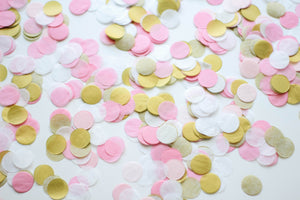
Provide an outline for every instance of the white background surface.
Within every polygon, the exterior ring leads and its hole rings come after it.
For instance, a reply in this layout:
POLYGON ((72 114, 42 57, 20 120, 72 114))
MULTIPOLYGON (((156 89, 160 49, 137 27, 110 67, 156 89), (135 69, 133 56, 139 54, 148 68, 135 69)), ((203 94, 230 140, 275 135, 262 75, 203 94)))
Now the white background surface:
MULTIPOLYGON (((233 162, 234 170, 233 174, 228 178, 225 189, 223 192, 212 195, 206 195, 203 191, 197 199, 210 200, 224 200, 232 199, 236 200, 249 199, 262 199, 269 200, 296 199, 300 197, 299 183, 300 177, 299 169, 300 165, 300 149, 299 151, 300 140, 299 105, 287 105, 281 108, 277 108, 271 105, 264 94, 258 90, 258 96, 252 110, 255 116, 255 120, 267 120, 271 124, 281 129, 285 136, 292 139, 296 147, 294 155, 288 159, 279 159, 278 163, 272 167, 262 167, 256 162, 248 162, 240 158, 237 150, 227 155, 233 162), (261 180, 263 184, 263 189, 260 195, 253 197, 248 196, 242 192, 240 184, 243 177, 252 174, 258 176, 261 180)), ((126 144, 126 148, 125 152, 119 161, 113 164, 108 164, 100 159, 97 168, 101 174, 97 185, 90 188, 92 200, 108 200, 112 199, 111 192, 116 185, 125 182, 122 178, 121 172, 123 164, 129 161, 138 161, 142 154, 138 149, 138 143, 131 142, 125 135, 123 129, 126 120, 116 124, 109 124, 105 122, 98 124, 105 132, 109 137, 114 136, 118 136, 123 137, 126 144)), ((75 16, 70 13, 68 7, 70 0, 59 1, 63 4, 63 12, 69 16, 70 20, 70 34, 66 41, 59 43, 60 47, 74 37, 79 37, 85 39, 96 39, 100 44, 100 48, 99 55, 101 55, 103 60, 103 67, 112 67, 116 69, 123 69, 127 67, 131 67, 135 59, 129 53, 120 51, 113 46, 107 47, 100 43, 99 38, 99 33, 105 26, 97 22, 95 18, 95 13, 88 12, 81 16, 75 16)), ((26 106, 33 118, 40 122, 41 130, 34 143, 29 147, 35 154, 35 161, 29 171, 33 172, 35 167, 41 164, 49 164, 54 168, 55 174, 61 177, 68 182, 74 176, 78 175, 81 169, 70 161, 66 159, 59 162, 55 162, 51 161, 47 158, 45 144, 47 139, 51 134, 49 127, 49 119, 50 113, 56 109, 50 101, 46 92, 44 92, 42 98, 37 104, 26 106)), ((211 8, 215 11, 222 10, 221 6, 210 7, 205 0, 183 0, 180 12, 180 17, 181 23, 179 27, 170 31, 170 37, 167 44, 182 40, 189 41, 194 39, 194 33, 196 29, 193 24, 193 16, 202 9, 207 7, 211 8)), ((18 194, 7 184, 0 189, 0 198, 4 200, 42 200, 51 199, 44 192, 42 187, 35 184, 31 190, 24 194, 18 194)), ((240 78, 238 66, 239 44, 235 49, 222 56, 223 66, 219 73, 228 77, 233 77, 240 78)), ((169 92, 174 96, 177 106, 184 106, 184 98, 182 95, 185 88, 178 81, 176 84, 160 89, 153 89, 146 92, 151 96, 157 95, 161 91, 169 92)), ((4 58, 3 64, 8 64, 15 54, 26 54, 27 48, 30 43, 25 40, 21 35, 17 40, 17 50, 11 55, 4 58)), ((73 116, 76 112, 76 107, 82 103, 80 100, 73 100, 67 107, 73 116)), ((135 184, 130 184, 141 193, 141 197, 144 197, 150 193, 150 187, 140 187, 135 184)), ((261 0, 256 0, 252 2, 260 7, 261 13, 266 13, 265 2, 261 0)), ((218 96, 220 100, 220 109, 231 101, 218 96)), ((25 13, 25 9, 21 10, 22 19, 21 24, 23 24, 27 18, 25 13)), ((11 78, 10 75, 7 80, 0 84, 0 86, 6 85, 11 78)), ((212 53, 207 48, 205 55, 212 53)), ((246 80, 250 83, 254 85, 254 80, 246 80)), ((204 55, 198 60, 202 61, 204 55)), ((138 116, 134 114, 130 118, 138 116)), ((43 0, 38 2, 48 2, 43 0)), ((289 0, 285 0, 285 5, 288 1, 289 0)), ((300 35, 299 30, 296 34, 300 35)), ((147 4, 150 1, 145 0, 147 4)), ((292 34, 293 30, 288 32, 292 34)))

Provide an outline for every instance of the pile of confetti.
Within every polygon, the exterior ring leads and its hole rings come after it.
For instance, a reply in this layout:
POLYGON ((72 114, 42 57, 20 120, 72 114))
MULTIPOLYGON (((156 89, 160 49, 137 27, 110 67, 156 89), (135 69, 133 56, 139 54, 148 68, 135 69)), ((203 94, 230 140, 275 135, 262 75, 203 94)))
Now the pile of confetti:
MULTIPOLYGON (((293 0, 284 2, 266 1, 264 10, 250 0, 210 0, 198 2, 204 6, 188 21, 181 22, 184 4, 189 4, 188 0, 72 0, 67 3, 52 1, 43 3, 24 0, 0 0, 0 74, 0 108, 2 117, 0 121, 0 187, 8 185, 18 193, 26 193, 38 186, 52 199, 95 199, 91 188, 110 191, 112 200, 169 200, 202 199, 204 194, 223 193, 234 168, 231 159, 227 155, 236 149, 241 158, 247 161, 255 161, 262 167, 270 167, 292 156, 295 150, 294 142, 275 126, 264 120, 255 120, 252 108, 265 93, 272 106, 282 107, 289 103, 297 109, 300 102, 300 56, 299 35, 293 35, 291 29, 299 32, 300 0, 293 0), (99 40, 79 38, 72 30, 73 20, 81 18, 88 14, 99 23, 93 25, 99 40), (101 165, 108 164, 112 169, 117 163, 122 163, 121 175, 124 183, 118 183, 112 188, 107 187, 101 173, 111 174, 111 179, 118 175, 113 171, 100 170, 101 165), (239 54, 232 58, 239 61, 239 66, 232 66, 241 76, 229 77, 221 57, 235 49, 239 43, 239 54), (182 22, 194 33, 191 41, 175 41, 171 38, 182 22), (75 173, 68 179, 50 163, 71 162, 80 172, 75 173), (44 112, 35 110, 40 105, 47 107, 49 103, 53 108, 47 122, 33 117, 30 112, 44 112), (128 145, 137 147, 136 151, 143 155, 130 161, 123 160, 128 145), (42 163, 31 147, 38 144, 39 150, 52 162, 42 163), (129 58, 127 63, 116 62, 121 66, 114 66, 113 60, 121 59, 124 55, 129 58), (175 95, 167 89, 183 86, 185 90, 175 91, 175 95), (117 126, 118 134, 109 133, 109 126, 117 126), (17 44, 22 39, 26 39, 26 47, 17 44), (26 49, 27 54, 21 54, 19 49, 26 49), (181 97, 185 103, 181 104, 177 97, 181 97), (108 56, 109 51, 117 53, 108 56)), ((241 188, 244 193, 251 196, 259 195, 262 191, 264 183, 253 174, 246 174, 241 181, 241 188)), ((63 164, 58 166, 67 171, 63 164)), ((6 200, 9 196, 0 197, 6 200)))

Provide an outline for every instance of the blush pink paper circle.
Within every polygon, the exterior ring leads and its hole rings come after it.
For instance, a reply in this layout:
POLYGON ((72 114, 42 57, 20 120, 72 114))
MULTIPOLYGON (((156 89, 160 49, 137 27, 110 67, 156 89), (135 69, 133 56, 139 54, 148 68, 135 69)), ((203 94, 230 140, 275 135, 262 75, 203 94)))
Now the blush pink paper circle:
POLYGON ((126 4, 130 5, 134 5, 134 4, 138 3, 138 0, 123 0, 126 4))
POLYGON ((91 168, 95 168, 97 166, 99 159, 96 153, 92 152, 91 153, 91 157, 89 161, 85 164, 81 165, 78 165, 82 168, 89 168, 87 169, 91 168))
POLYGON ((146 126, 144 127, 142 128, 144 129, 141 129, 142 136, 145 142, 151 145, 155 145, 160 143, 160 141, 158 140, 156 135, 157 131, 158 128, 156 127, 146 126))
POLYGON ((131 50, 134 53, 140 54, 144 53, 149 50, 150 46, 151 46, 151 42, 149 38, 149 37, 146 36, 141 34, 138 34, 135 39, 135 43, 131 50))
POLYGON ((182 42, 175 42, 170 48, 170 52, 173 58, 180 59, 182 59, 188 56, 190 52, 190 48, 188 44, 184 42, 180 41, 182 42))
POLYGON ((259 149, 260 148, 250 146, 246 141, 242 146, 240 146, 238 150, 241 157, 246 160, 249 161, 253 161, 257 159, 260 154, 259 149))
POLYGON ((5 106, 10 106, 17 103, 20 98, 20 93, 18 89, 17 88, 10 85, 7 85, 0 88, 0 105, 5 106))
POLYGON ((71 100, 73 96, 73 95, 69 88, 68 90, 66 87, 56 87, 52 92, 50 96, 51 101, 55 106, 59 107, 63 107, 67 105, 71 100))
POLYGON ((0 11, 4 11, 10 9, 11 7, 8 2, 8 0, 4 0, 0 1, 0 11))
POLYGON ((24 24, 23 28, 25 29, 23 30, 30 34, 37 34, 41 32, 43 28, 42 26, 36 23, 34 19, 28 19, 24 24))
POLYGON ((109 139, 105 142, 104 146, 105 148, 105 150, 108 154, 112 156, 116 156, 122 154, 125 148, 125 144, 122 138, 118 137, 113 137, 109 139))
POLYGON ((260 82, 260 86, 259 86, 262 92, 268 95, 276 95, 276 93, 272 90, 270 82, 271 81, 271 77, 267 76, 263 78, 260 82))
POLYGON ((58 114, 62 114, 68 117, 70 121, 72 118, 72 117, 70 113, 67 109, 63 108, 59 108, 55 110, 50 114, 50 119, 53 119, 51 118, 58 114))
POLYGON ((152 185, 151 190, 151 194, 155 195, 159 195, 160 197, 160 189, 161 185, 166 181, 164 180, 160 180, 156 182, 152 185))
POLYGON ((119 197, 122 192, 127 189, 131 189, 131 186, 127 184, 120 184, 118 185, 114 188, 112 192, 112 196, 114 200, 119 200, 119 197))
POLYGON ((136 182, 142 177, 143 173, 143 169, 142 165, 137 162, 132 161, 127 163, 123 166, 122 173, 123 178, 128 182, 132 182, 130 183, 136 182))
POLYGON ((26 15, 27 13, 28 17, 33 18, 35 18, 36 15, 43 10, 43 6, 44 6, 42 3, 38 2, 31 2, 26 8, 26 15))
POLYGON ((27 52, 28 56, 29 56, 36 59, 40 58, 44 56, 38 49, 38 42, 34 42, 30 44, 27 50, 27 52))
POLYGON ((121 154, 114 156, 109 155, 106 151, 105 148, 104 144, 99 146, 98 145, 97 152, 99 157, 103 160, 109 163, 112 163, 116 162, 120 159, 121 155, 121 154))
POLYGON ((37 46, 38 44, 38 49, 42 54, 47 55, 52 54, 56 49, 57 42, 49 37, 46 37, 42 38, 42 39, 38 41, 37 46))
POLYGON ((165 151, 161 153, 161 161, 165 163, 172 159, 182 160, 182 156, 180 152, 178 150, 174 149, 171 148, 171 149, 165 151))
POLYGON ((106 35, 105 30, 104 30, 100 32, 100 37, 99 37, 101 42, 106 45, 111 45, 115 44, 115 41, 111 39, 106 35))
POLYGON ((243 62, 241 62, 239 66, 241 75, 246 78, 247 78, 251 79, 256 77, 258 75, 259 71, 259 65, 256 61, 256 60, 249 58, 245 59, 244 58, 243 62))
POLYGON ((213 20, 213 18, 210 13, 202 11, 203 12, 199 12, 195 15, 193 20, 194 24, 197 28, 206 29, 207 26, 209 22, 213 20))
POLYGON ((48 27, 48 33, 51 38, 57 41, 61 41, 66 39, 68 37, 69 33, 69 29, 67 25, 66 24, 62 24, 56 27, 48 27))
POLYGON ((73 125, 77 128, 89 129, 93 126, 94 122, 94 118, 93 116, 90 112, 86 111, 81 111, 79 112, 78 112, 74 115, 73 120, 73 125))
POLYGON ((169 101, 166 101, 162 103, 159 106, 158 111, 160 118, 166 121, 169 120, 175 120, 177 118, 177 114, 178 112, 177 108, 175 104, 169 101))
POLYGON ((14 9, 19 9, 24 7, 28 2, 27 0, 7 0, 7 1, 11 7, 16 8, 14 9))
POLYGON ((140 127, 137 138, 138 140, 142 145, 149 146, 149 144, 144 140, 143 135, 143 129, 147 128, 146 127, 142 127, 141 129, 140 127))
POLYGON ((152 160, 156 160, 160 161, 161 159, 162 154, 163 152, 168 150, 171 149, 170 147, 164 144, 159 144, 157 145, 156 145, 151 148, 151 152, 150 152, 152 160))
POLYGON ((118 77, 118 76, 115 70, 111 68, 106 68, 98 71, 95 75, 95 82, 97 82, 104 86, 111 87, 117 81, 118 77))
POLYGON ((276 74, 278 70, 271 65, 269 61, 269 58, 264 58, 266 59, 261 60, 259 64, 259 66, 260 72, 267 76, 272 76, 276 74))
POLYGON ((171 75, 173 71, 173 68, 170 62, 166 61, 167 62, 157 62, 156 65, 156 69, 154 73, 157 77, 161 78, 165 78, 171 75))
POLYGON ((77 64, 71 69, 71 74, 73 77, 81 79, 82 78, 88 75, 89 73, 89 67, 88 63, 82 60, 79 60, 77 64))
POLYGON ((79 80, 72 80, 66 83, 66 85, 71 89, 73 93, 73 97, 71 98, 79 98, 81 95, 81 91, 83 87, 83 83, 79 80))
POLYGON ((72 0, 70 4, 69 5, 69 9, 72 14, 77 15, 81 15, 85 13, 90 8, 91 4, 91 0, 72 0))
POLYGON ((64 16, 61 12, 59 15, 55 16, 55 18, 53 22, 49 24, 48 23, 48 27, 56 27, 61 25, 64 21, 64 16))
POLYGON ((298 24, 299 23, 299 19, 297 15, 295 13, 291 12, 285 12, 285 14, 281 17, 280 18, 280 23, 284 28, 289 29, 295 28, 298 24))
POLYGON ((12 182, 12 186, 16 192, 20 193, 24 193, 29 191, 32 187, 34 183, 34 179, 32 175, 28 172, 24 171, 20 171, 22 172, 18 172, 13 178, 12 182))
POLYGON ((273 95, 269 95, 268 98, 271 104, 277 107, 281 107, 285 105, 286 105, 286 104, 288 101, 288 94, 287 92, 283 94, 273 95))
POLYGON ((252 85, 248 84, 243 84, 238 88, 237 93, 238 97, 243 101, 247 103, 248 102, 253 102, 256 98, 257 93, 256 90, 252 85))
POLYGON ((198 77, 199 84, 204 87, 212 87, 217 83, 218 79, 218 75, 213 70, 209 69, 205 69, 201 71, 198 77))
POLYGON ((265 31, 266 38, 272 42, 274 42, 278 40, 283 37, 283 31, 280 26, 274 23, 271 23, 266 26, 265 31))
POLYGON ((166 176, 171 180, 178 180, 184 175, 186 170, 184 165, 182 161, 175 159, 171 159, 173 160, 170 160, 165 164, 167 168, 167 171, 166 176))
POLYGON ((257 127, 263 130, 263 131, 267 131, 270 127, 271 129, 271 125, 269 124, 270 123, 264 120, 259 120, 255 122, 252 124, 252 127, 257 127))
POLYGON ((218 5, 222 4, 224 0, 207 0, 207 2, 211 5, 218 5))
POLYGON ((115 120, 119 117, 121 109, 120 104, 117 103, 112 101, 106 101, 108 102, 104 102, 103 105, 105 107, 106 111, 105 121, 110 122, 111 122, 115 120))
POLYGON ((153 43, 158 44, 164 43, 168 38, 169 36, 169 32, 168 28, 161 24, 157 24, 153 26, 152 27, 150 31, 150 36, 152 40, 153 43))
POLYGON ((63 152, 64 157, 70 160, 72 160, 76 158, 72 153, 70 149, 70 146, 71 144, 69 140, 66 142, 66 147, 64 151, 63 152))
POLYGON ((295 66, 289 65, 285 68, 280 70, 278 70, 277 74, 279 74, 283 75, 287 77, 289 81, 293 81, 296 77, 297 73, 294 67, 295 66))
POLYGON ((16 18, 15 14, 11 11, 0 11, 0 20, 1 18, 0 25, 2 27, 7 27, 11 25, 15 22, 16 18))
POLYGON ((264 135, 265 135, 265 131, 257 127, 253 127, 249 129, 246 134, 246 142, 250 145, 254 147, 258 147, 262 146, 265 142, 264 135))
POLYGON ((96 40, 91 39, 87 39, 80 43, 83 49, 83 53, 87 55, 88 56, 92 56, 97 54, 99 50, 99 45, 96 40))
POLYGON ((299 19, 300 17, 300 4, 298 4, 295 9, 295 13, 298 17, 299 19))

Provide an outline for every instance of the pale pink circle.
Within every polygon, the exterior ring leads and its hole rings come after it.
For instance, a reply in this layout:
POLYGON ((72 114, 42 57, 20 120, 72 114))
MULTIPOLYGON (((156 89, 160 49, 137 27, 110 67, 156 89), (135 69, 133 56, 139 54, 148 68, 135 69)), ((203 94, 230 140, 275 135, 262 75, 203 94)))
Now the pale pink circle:
POLYGON ((57 87, 51 92, 50 97, 51 101, 55 106, 59 107, 63 107, 67 105, 71 100, 73 96, 73 95, 69 88, 68 90, 66 87, 57 87))
POLYGON ((61 13, 56 16, 55 17, 54 21, 52 23, 48 24, 48 27, 57 27, 61 25, 62 25, 62 24, 64 21, 64 15, 61 13))
POLYGON ((153 43, 158 44, 164 43, 168 38, 169 36, 169 32, 168 28, 161 24, 157 24, 153 26, 152 25, 150 32, 151 33, 149 33, 153 43))
POLYGON ((161 161, 165 163, 172 159, 182 160, 182 156, 180 152, 177 150, 172 148, 170 149, 165 151, 161 153, 161 161))
POLYGON ((1 19, 0 23, 0 27, 7 27, 11 25, 15 22, 16 18, 16 15, 11 11, 0 11, 0 19, 1 19))
POLYGON ((147 128, 145 126, 139 129, 137 138, 139 142, 143 145, 148 146, 149 144, 144 140, 143 135, 143 129, 147 128))
POLYGON ((47 55, 52 54, 56 49, 57 42, 49 37, 45 37, 43 38, 37 42, 38 48, 38 49, 42 54, 47 55))
POLYGON ((156 182, 152 185, 151 192, 151 194, 155 195, 159 195, 160 197, 160 189, 161 185, 166 181, 164 180, 160 180, 156 182))
POLYGON ((274 95, 269 95, 268 98, 271 104, 277 107, 281 107, 285 105, 286 105, 286 104, 288 101, 288 94, 286 91, 286 93, 274 95))
POLYGON ((170 52, 173 58, 180 59, 182 59, 188 56, 190 52, 190 48, 188 44, 182 41, 178 42, 175 42, 170 48, 170 52))
POLYGON ((26 8, 26 12, 29 17, 31 18, 35 18, 35 17, 39 12, 43 10, 43 6, 45 6, 41 3, 39 2, 31 2, 26 8))
POLYGON ((28 0, 7 0, 7 1, 11 7, 16 8, 14 9, 19 9, 24 7, 28 2, 28 0))
POLYGON ((10 106, 17 103, 20 98, 20 93, 18 89, 17 88, 10 85, 7 85, 0 88, 0 105, 5 106, 10 106))
POLYGON ((182 161, 175 159, 171 159, 166 162, 167 171, 166 176, 171 180, 177 180, 181 178, 185 173, 186 169, 185 170, 185 166, 182 161))
POLYGON ((299 19, 300 17, 300 4, 298 4, 295 9, 295 13, 298 17, 299 19))
POLYGON ((28 56, 29 56, 36 59, 40 58, 44 56, 38 49, 38 42, 34 42, 30 44, 27 50, 27 52, 28 56))
POLYGON ((63 152, 64 157, 70 160, 72 160, 76 158, 72 153, 70 149, 70 146, 71 144, 69 140, 66 142, 66 147, 64 151, 63 152))
POLYGON ((150 49, 152 43, 151 42, 149 38, 149 37, 146 36, 141 34, 138 34, 135 39, 135 43, 132 49, 131 48, 131 52, 138 54, 142 54, 146 52, 150 49))
POLYGON ((240 146, 238 150, 241 157, 246 160, 248 161, 252 161, 256 160, 259 156, 260 155, 259 148, 250 146, 247 142, 243 142, 245 143, 241 146, 240 146))
POLYGON ((207 26, 209 22, 213 20, 213 18, 210 13, 206 12, 202 11, 204 12, 199 12, 195 15, 193 19, 194 25, 198 28, 206 29, 207 26))
POLYGON ((0 11, 4 11, 10 9, 11 7, 8 2, 8 0, 4 0, 0 1, 0 11))
POLYGON ((67 109, 63 108, 59 108, 55 110, 50 114, 50 119, 53 119, 51 118, 58 114, 62 114, 68 117, 70 121, 72 118, 72 117, 70 113, 67 109))
POLYGON ((289 81, 293 81, 296 77, 297 72, 296 72, 295 68, 291 65, 289 65, 285 68, 280 70, 278 70, 277 74, 279 74, 283 75, 287 77, 289 81))
POLYGON ((127 184, 120 184, 118 185, 113 189, 112 194, 114 200, 119 200, 119 197, 122 192, 127 189, 131 189, 131 186, 127 184))
POLYGON ((122 154, 117 154, 119 155, 112 156, 108 154, 105 148, 105 147, 104 143, 103 145, 99 145, 97 149, 98 156, 103 160, 109 163, 113 163, 118 161, 120 158, 122 154))
POLYGON ((177 118, 178 110, 175 104, 169 101, 166 101, 162 103, 159 106, 158 111, 160 118, 166 121, 169 120, 175 120, 177 118))
POLYGON ((256 98, 257 92, 256 90, 252 85, 248 84, 243 84, 238 88, 237 93, 238 97, 244 102, 248 103, 249 102, 253 102, 256 98))
POLYGON ((271 81, 271 77, 267 76, 265 76, 260 82, 260 86, 259 86, 261 91, 266 94, 269 95, 276 95, 276 93, 272 90, 270 82, 271 81))
POLYGON ((278 70, 271 65, 269 61, 269 58, 264 58, 266 59, 261 60, 259 64, 260 72, 267 76, 272 76, 276 74, 278 70))
POLYGON ((111 39, 106 35, 105 30, 104 30, 100 32, 100 37, 99 37, 101 42, 106 45, 111 45, 115 44, 115 41, 111 39))
POLYGON ((115 120, 119 117, 121 110, 120 104, 117 103, 113 101, 106 101, 108 102, 104 102, 103 105, 105 107, 106 111, 105 121, 110 122, 114 121, 115 120))
POLYGON ((79 60, 75 66, 71 69, 71 75, 76 78, 80 79, 86 76, 90 73, 89 71, 89 67, 88 63, 82 60, 79 60))
POLYGON ((157 77, 161 78, 165 78, 170 76, 171 75, 173 71, 173 67, 171 63, 167 61, 163 62, 160 62, 160 61, 156 63, 156 69, 154 73, 157 77))
POLYGON ((252 127, 257 127, 265 131, 267 131, 270 127, 271 129, 271 126, 267 121, 263 120, 259 120, 255 122, 252 124, 252 127))
POLYGON ((74 79, 76 80, 72 80, 66 83, 67 86, 71 88, 69 89, 71 89, 73 93, 73 97, 71 98, 80 98, 81 94, 81 91, 84 85, 83 85, 82 81, 78 80, 74 79))
POLYGON ((170 149, 170 147, 164 144, 160 144, 153 146, 151 149, 151 157, 153 160, 157 160, 160 161, 161 159, 162 153, 165 151, 170 149))
POLYGON ((20 171, 14 176, 12 182, 12 186, 15 191, 19 193, 24 193, 29 191, 32 187, 34 183, 34 179, 31 173, 24 171, 20 171))
POLYGON ((298 24, 299 23, 299 19, 297 15, 295 13, 291 12, 287 12, 281 17, 280 18, 280 23, 284 28, 289 29, 295 28, 298 24))
POLYGON ((111 87, 117 81, 118 77, 117 73, 114 69, 110 68, 106 68, 98 71, 95 75, 95 82, 97 82, 104 86, 111 87))
POLYGON ((34 19, 28 19, 24 24, 24 31, 25 31, 30 34, 37 34, 41 32, 43 28, 42 26, 36 23, 34 19))
POLYGON ((143 168, 141 164, 137 162, 132 161, 127 163, 123 166, 122 173, 122 175, 125 180, 129 182, 136 182, 142 177, 143 173, 143 168))
POLYGON ((48 33, 51 38, 57 41, 61 41, 66 39, 68 37, 69 33, 69 29, 67 25, 63 23, 62 24, 56 27, 48 27, 48 33))
POLYGON ((218 5, 222 4, 224 0, 207 0, 208 3, 212 5, 218 5))
POLYGON ((73 125, 77 128, 89 129, 93 126, 94 122, 94 118, 92 114, 88 111, 80 111, 76 113, 73 118, 73 125))
POLYGON ((138 136, 138 132, 143 122, 139 119, 135 118, 131 118, 133 119, 130 119, 126 122, 124 127, 125 131, 126 134, 131 137, 136 138, 138 136))
POLYGON ((134 5, 134 4, 138 3, 138 0, 123 0, 126 4, 130 5, 134 5))
POLYGON ((105 149, 105 150, 108 154, 112 156, 116 156, 122 154, 125 148, 125 144, 122 138, 118 137, 112 137, 110 138, 106 141, 104 145, 105 149))
POLYGON ((69 5, 69 9, 72 14, 77 15, 81 15, 88 11, 89 7, 90 9, 91 4, 91 0, 72 0, 70 4, 69 5))
POLYGON ((259 65, 256 61, 256 60, 250 58, 246 58, 248 59, 245 59, 241 62, 239 66, 241 75, 246 78, 251 79, 256 77, 259 73, 259 65))
POLYGON ((81 165, 78 165, 82 168, 95 168, 97 166, 99 158, 98 157, 96 153, 92 152, 91 153, 91 157, 89 161, 85 164, 81 165))
POLYGON ((98 53, 99 49, 99 44, 93 39, 89 39, 82 41, 80 44, 83 50, 83 53, 90 57, 91 56, 96 55, 98 53))
POLYGON ((278 25, 274 23, 271 23, 266 26, 265 31, 266 38, 272 42, 274 42, 278 40, 283 37, 283 32, 282 28, 278 25))
POLYGON ((215 71, 214 71, 210 69, 205 69, 201 71, 198 76, 198 80, 200 85, 204 87, 212 87, 216 84, 218 80, 218 76, 215 71))
POLYGON ((146 126, 141 129, 142 136, 144 140, 147 144, 154 145, 158 144, 161 142, 157 139, 156 132, 157 134, 157 130, 158 128, 156 127, 146 126))
POLYGON ((276 162, 277 157, 276 152, 275 154, 270 156, 260 155, 257 159, 257 161, 260 165, 265 166, 269 166, 273 164, 274 162, 275 160, 276 162))
POLYGON ((256 127, 252 127, 247 131, 246 136, 246 142, 250 145, 254 147, 258 147, 262 146, 265 142, 264 135, 265 135, 265 131, 260 128, 256 127))

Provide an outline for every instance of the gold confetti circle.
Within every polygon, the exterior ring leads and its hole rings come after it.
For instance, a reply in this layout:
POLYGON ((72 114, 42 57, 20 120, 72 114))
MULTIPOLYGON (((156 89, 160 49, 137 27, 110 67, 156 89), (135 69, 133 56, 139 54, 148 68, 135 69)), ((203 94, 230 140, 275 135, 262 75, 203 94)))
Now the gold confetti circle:
POLYGON ((253 48, 253 50, 256 56, 262 59, 267 58, 268 58, 273 51, 273 48, 272 44, 271 44, 267 41, 264 40, 260 40, 256 42, 253 48))
POLYGON ((276 150, 278 154, 281 158, 289 158, 294 153, 295 147, 293 142, 289 138, 285 137, 281 139, 275 147, 276 150))
POLYGON ((131 94, 130 93, 126 88, 122 87, 118 87, 118 88, 113 89, 110 95, 110 100, 120 104, 123 105, 127 104, 131 98, 131 94))
POLYGON ((298 51, 295 55, 294 55, 290 57, 289 58, 291 62, 296 63, 300 61, 300 47, 298 51))
POLYGON ((151 14, 147 14, 149 15, 145 15, 142 19, 141 24, 144 30, 148 32, 150 32, 150 31, 153 25, 154 26, 156 24, 161 24, 161 22, 159 18, 155 15, 151 14))
POLYGON ((133 96, 133 97, 135 104, 135 111, 138 112, 143 112, 147 110, 147 108, 149 97, 145 94, 144 93, 140 93, 133 96))
POLYGON ((300 101, 300 85, 294 84, 293 83, 290 87, 290 88, 288 92, 288 103, 291 104, 298 104, 300 101))
POLYGON ((220 70, 222 66, 222 61, 220 57, 214 54, 209 54, 211 55, 207 55, 204 59, 203 61, 206 63, 207 63, 211 65, 211 69, 216 72, 220 70))
POLYGON ((201 177, 200 182, 201 188, 205 193, 212 194, 216 193, 220 188, 221 184, 221 180, 220 179, 216 174, 210 173, 209 174, 205 174, 205 175, 201 177))
POLYGON ((34 178, 35 182, 39 185, 43 185, 45 180, 49 177, 52 176, 54 176, 54 171, 51 166, 47 165, 40 165, 36 167, 34 171, 34 178))
POLYGON ((197 62, 195 66, 192 70, 188 71, 182 71, 183 74, 187 76, 194 76, 198 75, 201 71, 201 67, 199 63, 197 62))
POLYGON ((114 40, 118 40, 122 38, 124 36, 125 32, 125 28, 123 26, 116 24, 112 24, 107 27, 106 26, 105 32, 108 37, 114 40))
POLYGON ((211 161, 209 157, 203 154, 198 154, 200 155, 197 155, 192 159, 190 164, 191 168, 191 170, 197 174, 204 175, 202 174, 207 174, 211 169, 211 165, 212 165, 211 161))
POLYGON ((193 199, 199 196, 199 195, 201 191, 201 187, 200 183, 197 179, 189 177, 188 177, 181 183, 182 189, 182 197, 185 199, 193 199))
POLYGON ((46 3, 43 8, 43 11, 45 15, 50 16, 52 17, 57 15, 61 13, 63 8, 62 9, 62 5, 59 2, 55 1, 50 1, 46 3))
POLYGON ((24 88, 28 86, 32 81, 32 77, 31 74, 25 74, 27 75, 23 75, 17 76, 18 75, 13 76, 12 80, 11 82, 15 84, 20 88, 24 88))
POLYGON ((236 95, 237 93, 238 88, 243 84, 247 83, 247 81, 240 79, 236 79, 238 80, 234 80, 231 85, 231 90, 232 94, 236 95))
POLYGON ((230 143, 236 143, 240 142, 243 138, 245 133, 244 129, 240 126, 235 132, 231 133, 224 133, 223 131, 223 135, 229 142, 230 143))
POLYGON ((0 29, 0 35, 7 35, 15 38, 15 39, 20 35, 21 31, 21 27, 20 25, 16 25, 18 26, 5 28, 0 29))
POLYGON ((7 69, 4 65, 0 64, 0 82, 4 81, 6 79, 7 75, 7 69))
POLYGON ((178 10, 180 6, 180 1, 174 0, 159 0, 158 3, 157 10, 159 14, 161 14, 166 10, 170 9, 174 10, 178 10))
POLYGON ((248 7, 243 9, 241 9, 241 15, 247 19, 247 20, 251 21, 255 21, 257 17, 261 14, 259 8, 256 6, 252 4, 248 7))
POLYGON ((52 135, 47 139, 46 146, 47 150, 49 153, 57 155, 62 153, 65 150, 66 146, 66 142, 64 137, 60 135, 52 135))
POLYGON ((213 20, 209 22, 207 26, 207 30, 208 34, 214 37, 219 37, 224 35, 226 31, 227 28, 226 28, 225 24, 218 20, 213 20))
POLYGON ((52 180, 48 183, 47 190, 47 192, 50 197, 55 200, 59 200, 64 198, 67 195, 68 191, 68 186, 66 182, 62 179, 60 178, 56 178, 52 180))
POLYGON ((81 98, 85 103, 90 104, 95 104, 99 102, 101 100, 102 96, 102 92, 100 88, 99 88, 95 85, 88 85, 84 87, 81 92, 81 98))
POLYGON ((29 92, 30 96, 30 100, 28 101, 32 102, 38 100, 40 98, 41 94, 42 91, 40 86, 37 84, 32 82, 32 83, 29 84, 26 88, 26 90, 29 92))
POLYGON ((244 192, 249 195, 252 196, 258 195, 261 192, 262 188, 262 183, 259 178, 255 177, 257 176, 250 175, 245 177, 244 178, 242 181, 241 187, 244 192))
POLYGON ((141 20, 143 16, 147 14, 147 11, 142 7, 136 6, 134 6, 129 9, 128 14, 130 18, 133 22, 140 23, 141 20))
POLYGON ((155 87, 157 83, 159 78, 153 73, 153 74, 146 76, 139 74, 138 79, 138 83, 145 88, 149 89, 155 87))
POLYGON ((168 93, 164 92, 160 93, 159 92, 158 96, 163 98, 165 101, 169 101, 170 102, 175 103, 175 101, 172 95, 168 93))
POLYGON ((274 126, 273 126, 267 130, 264 136, 265 140, 267 144, 273 147, 277 146, 284 137, 281 131, 281 130, 274 126))
POLYGON ((61 114, 57 114, 53 116, 50 120, 50 128, 52 132, 52 133, 56 133, 56 131, 60 128, 64 126, 70 126, 71 124, 71 122, 67 115, 61 114))
POLYGON ((195 126, 195 122, 190 122, 186 123, 183 127, 182 132, 183 137, 187 140, 191 142, 194 142, 199 141, 200 138, 194 133, 193 128, 195 126))
POLYGON ((273 90, 278 93, 283 93, 287 92, 290 88, 290 83, 287 77, 286 76, 277 74, 277 75, 272 76, 270 83, 273 90))
POLYGON ((82 128, 77 128, 79 129, 76 129, 72 132, 70 137, 70 141, 72 145, 78 148, 83 148, 87 146, 88 144, 89 146, 90 140, 90 133, 86 130, 82 128))
POLYGON ((17 125, 21 124, 27 120, 28 114, 27 110, 23 107, 15 105, 14 105, 10 107, 9 108, 7 112, 7 121, 13 125, 17 125))
POLYGON ((122 73, 122 80, 125 85, 130 86, 131 86, 130 81, 130 75, 129 75, 131 68, 129 67, 130 68, 126 68, 122 73))
POLYGON ((19 127, 16 132, 16 139, 20 144, 27 145, 31 144, 35 141, 36 137, 36 131, 32 126, 26 125, 22 125, 24 126, 19 127))
POLYGON ((158 108, 161 103, 165 101, 162 97, 157 96, 153 96, 155 97, 151 97, 148 101, 147 106, 147 108, 150 113, 154 115, 158 115, 158 108))

